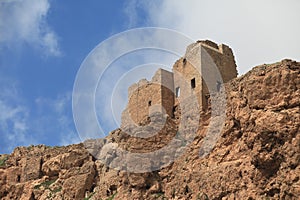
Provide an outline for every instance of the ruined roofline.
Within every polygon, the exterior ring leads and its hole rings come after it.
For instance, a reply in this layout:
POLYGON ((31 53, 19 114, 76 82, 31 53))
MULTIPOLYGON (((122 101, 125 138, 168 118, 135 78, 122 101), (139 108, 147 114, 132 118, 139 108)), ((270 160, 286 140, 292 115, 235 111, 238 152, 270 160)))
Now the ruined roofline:
MULTIPOLYGON (((220 55, 220 59, 230 59, 231 56, 234 60, 234 58, 232 50, 228 45, 222 44, 219 45, 212 41, 208 40, 199 40, 191 44, 186 48, 186 52, 185 55, 175 62, 172 68, 172 71, 170 71, 160 68, 155 72, 154 76, 152 76, 151 80, 143 79, 142 79, 136 83, 132 84, 128 89, 128 98, 130 98, 134 91, 143 85, 148 85, 154 83, 160 83, 161 81, 161 77, 160 79, 161 74, 173 73, 174 69, 174 65, 179 62, 182 58, 185 59, 194 47, 195 48, 199 48, 200 46, 218 53, 220 55)), ((193 54, 192 52, 191 57, 193 54)))
POLYGON ((167 70, 160 68, 158 69, 157 69, 151 79, 152 80, 148 80, 145 78, 140 79, 138 82, 134 83, 130 86, 129 85, 128 92, 128 98, 130 98, 130 97, 135 90, 143 85, 148 85, 154 83, 160 83, 160 81, 159 77, 160 77, 162 73, 160 72, 174 73, 167 70))
POLYGON ((186 50, 185 56, 186 58, 186 56, 190 51, 192 49, 197 45, 200 45, 206 48, 208 48, 221 54, 225 54, 225 52, 230 51, 232 51, 230 47, 227 45, 223 44, 219 44, 219 45, 214 42, 210 40, 198 40, 198 41, 189 45, 186 50))
POLYGON ((128 92, 128 98, 130 98, 133 92, 142 85, 149 84, 152 82, 150 81, 145 78, 142 78, 144 79, 140 79, 137 83, 133 83, 130 87, 129 85, 128 92))

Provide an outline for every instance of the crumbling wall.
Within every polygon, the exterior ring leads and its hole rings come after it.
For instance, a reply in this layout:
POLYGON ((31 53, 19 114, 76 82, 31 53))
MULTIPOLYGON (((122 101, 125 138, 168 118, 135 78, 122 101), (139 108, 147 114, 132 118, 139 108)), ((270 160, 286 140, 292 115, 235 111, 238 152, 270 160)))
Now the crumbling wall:
POLYGON ((172 116, 173 112, 174 98, 174 94, 173 90, 174 86, 173 74, 172 73, 162 69, 158 69, 151 81, 143 79, 136 84, 134 84, 129 88, 128 95, 128 104, 122 116, 122 122, 123 126, 129 123, 133 123, 138 124, 143 121, 154 112, 159 112, 169 114, 167 115, 172 116))
POLYGON ((208 107, 208 99, 210 92, 216 92, 220 89, 221 85, 236 77, 237 77, 237 73, 236 66, 232 50, 227 46, 223 44, 219 45, 209 40, 199 41, 188 46, 184 57, 176 62, 173 68, 175 84, 176 88, 180 87, 181 94, 180 95, 184 96, 178 99, 192 95, 196 95, 198 99, 199 106, 204 110, 208 107), (184 81, 181 80, 183 77, 184 81), (194 78, 196 80, 193 82, 194 78))
POLYGON ((232 50, 227 46, 223 44, 219 45, 209 40, 199 41, 188 46, 184 57, 179 59, 173 66, 173 72, 171 72, 161 69, 157 71, 151 81, 143 79, 129 88, 128 93, 128 105, 122 116, 122 125, 132 123, 138 124, 154 112, 159 112, 166 113, 170 116, 173 116, 174 107, 178 106, 180 101, 182 102, 194 95, 198 101, 197 109, 206 110, 208 107, 208 101, 210 92, 218 92, 222 84, 227 82, 237 76, 236 66, 232 50))
MULTIPOLYGON (((185 58, 181 58, 174 64, 173 69, 174 76, 174 80, 175 94, 177 99, 178 99, 177 103, 184 101, 184 99, 190 97, 191 95, 195 95, 199 100, 201 96, 202 84, 202 83, 200 71, 190 62, 185 58), (180 89, 180 93, 179 95, 179 91, 180 89)), ((199 106, 200 104, 202 102, 199 102, 199 106)))

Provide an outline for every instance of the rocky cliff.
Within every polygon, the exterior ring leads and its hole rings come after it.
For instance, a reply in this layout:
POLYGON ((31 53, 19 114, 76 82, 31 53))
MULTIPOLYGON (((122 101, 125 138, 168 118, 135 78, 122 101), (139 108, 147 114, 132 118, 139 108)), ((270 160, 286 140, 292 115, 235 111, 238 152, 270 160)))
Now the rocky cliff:
MULTIPOLYGON (((300 63, 288 59, 274 64, 257 66, 246 74, 231 81, 226 84, 227 107, 226 118, 223 129, 213 149, 208 155, 201 157, 201 150, 211 117, 210 110, 201 114, 200 125, 195 137, 183 154, 171 164, 159 170, 142 173, 131 173, 118 169, 111 169, 106 165, 114 161, 114 150, 117 146, 133 152, 147 152, 164 147, 176 134, 179 117, 171 118, 167 116, 166 124, 157 135, 144 139, 131 136, 119 129, 112 131, 108 137, 104 139, 86 141, 84 144, 72 145, 65 147, 49 147, 43 146, 17 147, 11 155, 0 155, 0 199, 20 199, 24 200, 45 199, 130 199, 197 199, 201 200, 220 199, 299 199, 300 193, 300 63), (94 158, 86 148, 95 149, 95 145, 100 150, 97 154, 106 164, 94 158)), ((149 125, 153 121, 144 121, 149 125)), ((144 164, 137 161, 136 164, 144 164)))

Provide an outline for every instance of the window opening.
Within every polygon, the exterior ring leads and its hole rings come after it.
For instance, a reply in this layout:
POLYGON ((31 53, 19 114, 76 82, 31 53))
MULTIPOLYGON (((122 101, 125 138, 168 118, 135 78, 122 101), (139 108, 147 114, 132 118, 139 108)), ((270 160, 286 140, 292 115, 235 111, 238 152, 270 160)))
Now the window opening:
POLYGON ((194 77, 191 81, 191 87, 193 90, 196 86, 195 78, 194 77))
POLYGON ((176 94, 175 93, 176 97, 178 97, 180 96, 180 87, 177 87, 175 92, 176 94))

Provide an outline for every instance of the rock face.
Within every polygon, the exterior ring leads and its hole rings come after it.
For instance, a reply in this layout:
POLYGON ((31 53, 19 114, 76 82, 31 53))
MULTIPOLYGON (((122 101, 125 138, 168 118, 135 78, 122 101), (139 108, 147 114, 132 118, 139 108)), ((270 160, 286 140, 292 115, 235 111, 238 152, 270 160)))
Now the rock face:
MULTIPOLYGON (((118 169, 112 169, 93 157, 87 150, 95 150, 92 154, 101 158, 108 164, 115 160, 114 150, 118 147, 134 152, 145 153, 164 146, 176 133, 179 117, 172 119, 167 118, 167 124, 158 135, 141 140, 128 135, 119 129, 112 132, 107 138, 87 141, 83 144, 60 147, 33 146, 16 148, 12 154, 0 156, 0 199, 29 199, 118 199, 196 199, 200 200, 217 199, 298 199, 300 195, 300 74, 300 63, 288 60, 273 64, 257 66, 246 74, 229 82, 225 85, 227 98, 227 111, 224 127, 213 149, 208 155, 201 157, 201 150, 211 119, 209 110, 202 114, 199 128, 194 139, 182 155, 171 164, 159 170, 142 173, 131 173, 118 169)), ((143 134, 136 128, 135 134, 143 134)), ((152 124, 146 120, 144 124, 152 124)))

